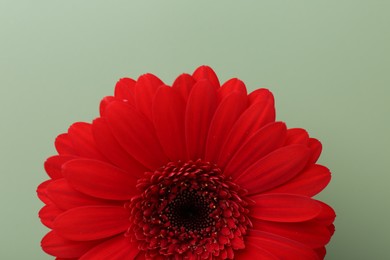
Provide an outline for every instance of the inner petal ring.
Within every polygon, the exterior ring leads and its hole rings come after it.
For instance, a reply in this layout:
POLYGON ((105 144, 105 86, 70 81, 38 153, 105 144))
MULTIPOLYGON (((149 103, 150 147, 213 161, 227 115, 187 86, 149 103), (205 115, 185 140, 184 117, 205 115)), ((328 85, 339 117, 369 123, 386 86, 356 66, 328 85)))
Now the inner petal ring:
POLYGON ((146 258, 152 258, 157 255, 172 256, 179 254, 191 258, 198 256, 203 258, 222 254, 232 259, 234 250, 243 248, 243 237, 251 223, 248 217, 249 210, 247 208, 249 201, 245 198, 246 191, 224 176, 221 170, 215 165, 199 160, 186 162, 169 163, 157 171, 145 173, 145 178, 139 180, 137 187, 141 191, 141 195, 133 199, 128 205, 131 215, 131 226, 126 234, 141 242, 142 249, 146 251, 146 258))

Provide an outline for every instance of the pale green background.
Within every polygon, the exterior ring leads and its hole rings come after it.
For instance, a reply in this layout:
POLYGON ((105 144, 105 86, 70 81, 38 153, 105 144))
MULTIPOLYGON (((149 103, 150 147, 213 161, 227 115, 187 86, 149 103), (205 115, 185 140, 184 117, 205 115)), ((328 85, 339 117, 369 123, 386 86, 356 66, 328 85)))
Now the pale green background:
POLYGON ((207 64, 214 68, 223 82, 232 77, 242 78, 251 90, 260 87, 269 87, 276 97, 278 119, 287 122, 289 127, 303 127, 323 142, 324 150, 320 161, 333 171, 333 181, 319 197, 337 210, 336 232, 328 248, 327 259, 389 259, 390 210, 389 202, 390 110, 390 1, 294 1, 290 0, 280 1, 86 1, 0 1, 0 159, 0 207, 0 259, 52 259, 41 252, 39 243, 46 230, 37 219, 37 213, 42 204, 36 199, 35 187, 46 178, 42 166, 44 159, 54 153, 53 142, 57 134, 64 132, 71 123, 77 121, 89 121, 98 115, 98 104, 102 96, 113 94, 113 86, 118 78, 125 76, 135 77, 146 72, 156 73, 169 85, 181 72, 192 72, 198 65, 207 64))

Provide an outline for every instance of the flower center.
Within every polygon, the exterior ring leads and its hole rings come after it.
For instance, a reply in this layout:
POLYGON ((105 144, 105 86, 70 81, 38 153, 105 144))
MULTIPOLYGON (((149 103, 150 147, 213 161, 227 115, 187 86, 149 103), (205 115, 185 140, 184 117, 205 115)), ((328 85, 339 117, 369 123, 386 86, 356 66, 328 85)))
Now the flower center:
POLYGON ((212 209, 210 202, 204 195, 200 195, 195 191, 191 191, 185 190, 178 195, 173 201, 168 204, 167 209, 167 215, 169 220, 173 227, 178 227, 176 228, 184 227, 188 233, 188 231, 199 231, 212 225, 213 220, 210 216, 212 209))
POLYGON ((126 234, 134 238, 140 242, 140 249, 146 251, 146 258, 151 259, 159 255, 169 259, 181 256, 190 259, 207 259, 212 256, 218 256, 222 259, 233 259, 235 250, 244 248, 243 237, 251 223, 248 217, 248 201, 245 196, 246 191, 224 176, 219 168, 212 164, 199 160, 195 162, 191 161, 185 163, 179 162, 175 163, 171 162, 157 171, 145 173, 145 178, 138 181, 137 188, 141 191, 141 195, 132 199, 128 206, 131 213, 131 226, 126 234))

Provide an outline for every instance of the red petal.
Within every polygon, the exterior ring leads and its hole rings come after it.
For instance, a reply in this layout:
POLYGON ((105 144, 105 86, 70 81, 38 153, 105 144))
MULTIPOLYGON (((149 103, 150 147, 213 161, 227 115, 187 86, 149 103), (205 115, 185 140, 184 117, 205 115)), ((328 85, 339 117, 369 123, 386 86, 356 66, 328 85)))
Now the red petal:
POLYGON ((256 103, 262 100, 264 100, 264 98, 269 98, 270 95, 272 99, 272 103, 274 103, 274 99, 272 94, 269 90, 264 88, 259 88, 261 89, 257 89, 249 94, 248 97, 251 105, 252 104, 256 103))
POLYGON ((308 163, 308 165, 315 164, 320 156, 322 149, 322 145, 319 140, 318 140, 314 138, 309 138, 308 143, 308 145, 311 151, 311 157, 308 163))
POLYGON ((42 239, 41 244, 42 248, 46 253, 57 257, 66 258, 77 258, 81 256, 97 244, 100 241, 74 241, 62 238, 62 237, 57 235, 54 231, 50 231, 52 232, 47 233, 45 237, 42 239))
POLYGON ((265 232, 253 230, 249 233, 248 239, 249 243, 257 245, 262 248, 268 251, 279 259, 294 259, 315 260, 319 260, 317 254, 310 248, 302 244, 292 240, 275 235, 265 232))
POLYGON ((278 235, 299 242, 308 246, 312 248, 316 248, 321 247, 325 245, 329 242, 330 238, 330 233, 328 229, 325 225, 319 224, 313 221, 300 222, 296 223, 282 223, 266 221, 261 221, 253 218, 252 222, 255 230, 262 231, 278 235))
POLYGON ((51 182, 47 189, 48 197, 52 200, 55 205, 61 209, 65 210, 70 209, 75 207, 91 205, 98 205, 107 204, 113 202, 106 201, 92 197, 86 195, 75 190, 69 186, 68 181, 64 179, 60 179, 55 181, 51 182))
POLYGON ((43 203, 48 204, 52 204, 52 202, 47 196, 47 188, 50 183, 54 181, 52 180, 47 180, 40 184, 37 188, 37 195, 38 197, 43 203))
POLYGON ((206 147, 206 151, 205 160, 211 162, 216 162, 220 154, 222 145, 223 145, 232 127, 236 121, 240 116, 247 106, 247 97, 245 92, 241 91, 242 92, 237 91, 233 92, 221 101, 217 108, 210 124, 210 128, 208 134, 206 147))
POLYGON ((326 254, 326 248, 324 247, 320 248, 315 249, 315 251, 317 254, 319 258, 320 259, 324 259, 324 258, 326 254))
POLYGON ((97 148, 93 138, 92 133, 91 124, 82 122, 77 122, 70 127, 68 131, 69 137, 72 141, 75 152, 79 155, 83 157, 96 159, 101 160, 105 160, 105 159, 97 148))
POLYGON ((308 145, 309 136, 306 130, 299 128, 292 128, 287 130, 287 137, 285 145, 298 144, 308 145))
POLYGON ((134 259, 140 251, 138 247, 137 243, 132 242, 127 238, 123 236, 118 236, 111 239, 99 245, 92 249, 79 259, 82 260, 108 260, 106 259, 115 260, 134 259))
POLYGON ((136 257, 135 256, 134 260, 146 260, 145 254, 144 251, 140 251, 136 257))
POLYGON ((309 151, 304 145, 292 145, 278 149, 256 162, 243 173, 235 178, 235 182, 249 191, 250 194, 257 194, 273 188, 288 181, 298 174, 305 166, 309 157, 309 151))
POLYGON ((218 165, 226 165, 231 158, 240 146, 253 134, 258 130, 270 122, 274 122, 275 118, 275 112, 272 94, 269 91, 269 94, 247 108, 236 122, 229 133, 228 137, 222 147, 222 152, 220 156, 218 161, 218 165))
POLYGON ((157 135, 166 154, 171 161, 186 160, 186 154, 184 126, 185 109, 186 105, 182 97, 176 91, 169 87, 163 86, 158 89, 153 105, 153 120, 157 135))
POLYGON ((86 241, 100 239, 109 237, 124 232, 129 226, 129 211, 123 207, 109 206, 87 206, 85 207, 80 207, 71 209, 58 216, 55 220, 53 230, 63 237, 67 239, 78 241, 86 241))
POLYGON ((235 258, 238 259, 248 259, 271 260, 279 260, 281 259, 277 257, 261 247, 257 242, 253 242, 249 240, 245 244, 245 249, 236 251, 235 254, 235 258))
POLYGON ((128 78, 121 78, 116 84, 114 93, 115 97, 122 100, 126 100, 132 103, 135 103, 135 86, 136 82, 134 79, 128 78))
POLYGON ((327 226, 328 231, 329 231, 331 236, 333 236, 333 235, 335 231, 335 227, 332 223, 331 225, 327 226))
MULTIPOLYGON (((247 92, 245 84, 240 80, 236 78, 232 78, 224 83, 218 91, 218 103, 235 91, 239 91, 237 92, 244 93, 246 97, 247 96, 247 92)), ((244 102, 247 103, 247 101, 244 102)))
POLYGON ((153 126, 149 120, 129 106, 120 102, 114 102, 107 108, 106 115, 107 121, 113 134, 119 143, 126 151, 128 153, 150 170, 154 170, 166 164, 168 160, 160 145, 153 126))
POLYGON ((55 179, 63 178, 62 172, 62 168, 61 170, 63 164, 73 159, 74 159, 78 157, 67 155, 57 155, 55 156, 50 157, 45 161, 44 166, 45 170, 49 176, 50 178, 55 179))
POLYGON ((43 207, 41 209, 38 214, 39 217, 42 223, 49 228, 53 228, 53 223, 57 216, 63 212, 62 210, 61 210, 53 204, 49 204, 51 205, 46 205, 43 207))
POLYGON ((150 121, 152 118, 152 102, 154 98, 156 92, 159 87, 164 84, 159 78, 152 74, 145 74, 140 76, 137 81, 135 87, 135 102, 137 110, 144 114, 150 121))
POLYGON ((209 82, 205 80, 201 81, 198 81, 193 87, 188 100, 185 117, 185 131, 187 148, 188 158, 194 160, 201 158, 204 158, 205 146, 210 123, 215 111, 217 98, 215 90, 209 82))
POLYGON ((313 219, 314 218, 319 215, 322 209, 320 204, 316 201, 310 198, 303 196, 288 194, 263 194, 249 197, 257 203, 251 208, 251 216, 257 219, 278 222, 301 222, 313 219))
POLYGON ((123 200, 129 199, 139 192, 135 188, 137 181, 137 177, 109 164, 100 161, 88 159, 77 159, 66 163, 63 167, 63 172, 65 177, 73 188, 85 194, 95 197, 104 199, 123 200))
POLYGON ((118 142, 115 138, 111 131, 107 122, 104 118, 98 118, 93 121, 92 127, 92 131, 94 139, 98 148, 105 157, 113 164, 135 176, 141 177, 147 169, 141 164, 127 153, 118 142))
POLYGON ((287 182, 282 185, 271 190, 268 192, 275 193, 290 193, 304 195, 311 197, 317 194, 323 190, 328 184, 331 178, 331 174, 329 170, 325 167, 320 165, 313 165, 302 172, 287 182))
POLYGON ((58 135, 55 141, 55 147, 57 151, 60 155, 67 155, 65 154, 72 155, 77 155, 73 147, 73 144, 67 133, 63 133, 63 134, 58 135))
POLYGON ((314 220, 325 225, 332 225, 333 221, 334 222, 336 215, 334 210, 328 205, 320 201, 316 201, 321 205, 321 211, 319 215, 314 220))
POLYGON ((219 88, 220 84, 218 78, 216 74, 209 66, 203 66, 205 65, 198 67, 194 72, 192 76, 197 81, 206 80, 210 82, 214 87, 215 88, 219 88))
POLYGON ((172 90, 173 89, 179 93, 183 98, 186 102, 188 99, 188 97, 191 91, 193 86, 196 82, 194 78, 191 75, 187 74, 183 74, 178 77, 177 77, 172 86, 172 90))
POLYGON ((227 176, 238 176, 251 166, 253 164, 269 153, 278 148, 284 143, 286 132, 286 125, 281 122, 274 122, 276 123, 271 123, 264 127, 259 130, 242 145, 235 154, 230 161, 224 170, 224 174, 227 176))
POLYGON ((99 108, 100 115, 103 116, 106 109, 110 103, 117 100, 115 97, 111 96, 107 96, 103 98, 100 103, 99 108))

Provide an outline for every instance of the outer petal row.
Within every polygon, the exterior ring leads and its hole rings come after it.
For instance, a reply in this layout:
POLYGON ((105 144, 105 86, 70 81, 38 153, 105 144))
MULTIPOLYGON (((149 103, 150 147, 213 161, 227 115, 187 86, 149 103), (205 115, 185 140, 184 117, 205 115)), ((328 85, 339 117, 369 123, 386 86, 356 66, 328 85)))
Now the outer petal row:
POLYGON ((247 107, 247 96, 245 90, 235 91, 228 94, 226 96, 220 103, 217 108, 210 124, 206 145, 205 160, 212 162, 216 162, 221 152, 221 148, 224 144, 226 140, 231 129, 236 121, 247 107))
POLYGON ((123 207, 111 206, 87 206, 83 207, 79 207, 71 209, 57 216, 54 221, 53 226, 53 230, 66 239, 77 241, 87 241, 105 238, 124 232, 129 227, 129 211, 123 207))
POLYGON ((182 96, 178 92, 171 88, 166 86, 161 86, 158 90, 155 97, 153 105, 153 122, 157 135, 165 153, 171 161, 177 161, 186 159, 186 148, 184 124, 186 104, 182 96))
POLYGON ((87 159, 77 159, 66 163, 63 167, 63 171, 66 179, 73 188, 83 193, 97 198, 117 200, 128 200, 138 193, 135 188, 137 181, 137 177, 109 164, 100 161, 87 159))
POLYGON ((260 96, 256 102, 248 107, 241 115, 237 120, 233 126, 221 150, 222 151, 218 159, 217 165, 224 167, 230 160, 234 154, 245 141, 258 130, 267 124, 275 121, 275 115, 273 99, 272 95, 268 90, 260 96))
POLYGON ((263 194, 250 197, 257 203, 251 207, 251 211, 250 213, 252 217, 257 219, 269 221, 280 222, 301 222, 313 219, 320 214, 322 208, 320 204, 316 201, 310 198, 304 196, 289 194, 263 194))
POLYGON ((128 238, 127 238, 122 235, 120 235, 111 239, 110 239, 105 242, 100 244, 89 251, 79 259, 82 260, 104 260, 108 259, 115 260, 130 260, 134 259, 138 255, 140 251, 137 246, 137 243, 131 243, 128 238))
POLYGON ((63 210, 71 209, 71 208, 88 205, 100 205, 108 203, 102 200, 92 197, 86 195, 82 193, 77 191, 68 185, 67 180, 63 179, 56 180, 50 183, 50 184, 47 188, 47 195, 54 204, 59 208, 63 210))
POLYGON ((164 153, 160 145, 153 126, 151 122, 145 116, 138 112, 133 108, 121 102, 112 102, 106 112, 106 118, 112 132, 116 139, 125 150, 128 153, 147 168, 153 170, 157 169, 166 163, 168 159, 164 153))
POLYGON ((244 172, 234 178, 234 181, 242 187, 248 188, 249 194, 258 194, 284 183, 298 174, 306 165, 309 158, 309 150, 306 146, 300 145, 290 145, 276 150, 266 156, 267 157, 262 158, 253 164, 244 172))
MULTIPOLYGON (((293 259, 318 260, 318 256, 314 250, 301 243, 266 232, 252 230, 248 235, 247 242, 249 247, 253 247, 258 248, 265 252, 269 253, 268 255, 264 254, 266 257, 263 259, 293 259), (272 255, 276 258, 271 258, 272 255)), ((248 255, 243 249, 245 255, 248 255)), ((249 249, 249 251, 253 251, 253 249, 249 249)))
POLYGON ((212 118, 214 114, 217 104, 217 96, 214 88, 207 80, 203 80, 196 83, 193 87, 188 99, 186 110, 185 123, 185 133, 187 148, 187 154, 189 159, 196 160, 204 157, 205 147, 210 124, 212 118))
POLYGON ((45 237, 42 240, 41 245, 44 251, 49 254, 55 256, 63 258, 78 258, 83 255, 93 247, 97 245, 101 241, 97 240, 98 241, 75 241, 66 239, 58 235, 55 231, 50 231, 52 232, 47 233, 45 237))

